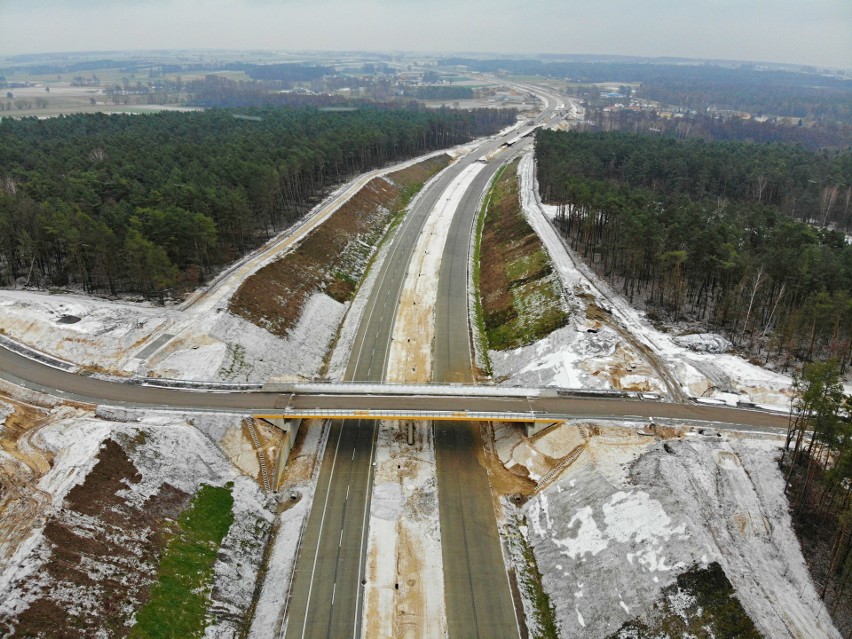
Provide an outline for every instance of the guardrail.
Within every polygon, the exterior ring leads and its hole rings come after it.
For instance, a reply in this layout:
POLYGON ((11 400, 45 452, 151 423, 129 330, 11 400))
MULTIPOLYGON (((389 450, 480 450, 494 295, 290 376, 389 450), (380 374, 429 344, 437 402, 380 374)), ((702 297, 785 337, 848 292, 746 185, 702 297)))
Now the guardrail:
POLYGON ((262 391, 263 385, 259 383, 248 383, 228 382, 206 381, 182 380, 166 378, 157 378, 146 377, 142 378, 129 378, 120 380, 128 384, 167 388, 174 388, 190 390, 229 391, 262 391))
POLYGON ((281 411, 256 413, 255 417, 263 419, 278 418, 290 419, 294 418, 311 419, 344 419, 348 420, 361 419, 379 420, 384 419, 392 420, 435 421, 498 421, 521 422, 557 422, 572 418, 572 416, 547 414, 535 411, 527 412, 456 411, 429 411, 357 409, 353 410, 339 409, 281 409, 281 411))
POLYGON ((445 383, 422 383, 418 384, 402 383, 388 383, 342 382, 327 380, 317 380, 309 382, 278 382, 273 379, 263 385, 263 392, 300 395, 323 394, 401 395, 446 396, 540 397, 577 397, 626 398, 646 400, 660 400, 660 395, 644 392, 598 389, 575 389, 556 387, 516 387, 479 384, 445 383))
POLYGON ((52 356, 2 334, 0 334, 0 345, 12 352, 45 365, 68 372, 78 372, 80 367, 72 363, 52 356))

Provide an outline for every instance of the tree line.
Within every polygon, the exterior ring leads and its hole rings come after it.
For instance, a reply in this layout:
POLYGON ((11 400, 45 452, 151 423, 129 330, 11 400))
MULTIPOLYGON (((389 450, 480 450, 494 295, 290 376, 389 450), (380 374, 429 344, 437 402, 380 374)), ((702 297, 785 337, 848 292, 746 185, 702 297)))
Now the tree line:
POLYGON ((757 357, 778 359, 785 367, 798 361, 835 358, 844 371, 852 356, 852 249, 843 233, 824 226, 833 221, 848 224, 852 199, 852 153, 814 153, 799 147, 662 138, 631 134, 539 131, 536 137, 537 172, 543 198, 558 205, 557 226, 577 251, 633 301, 646 305, 651 316, 692 320, 727 335, 735 345, 757 357), (818 228, 804 220, 814 220, 824 227, 818 228))
POLYGON ((405 88, 405 96, 422 100, 455 100, 472 99, 474 95, 472 88, 465 86, 441 85, 424 85, 405 88))
POLYGON ((810 150, 852 147, 852 126, 831 121, 825 121, 814 124, 790 124, 778 118, 760 119, 726 116, 701 112, 678 113, 678 117, 664 117, 655 109, 633 110, 629 109, 607 110, 603 105, 595 108, 587 108, 585 122, 580 126, 581 130, 622 131, 680 138, 700 137, 706 140, 719 140, 770 143, 799 144, 810 150))
POLYGON ((785 475, 785 490, 789 497, 794 521, 821 597, 825 600, 837 626, 845 634, 852 629, 852 591, 848 587, 852 570, 852 396, 844 394, 837 361, 810 363, 794 381, 796 395, 780 463, 785 475))
POLYGON ((0 280, 4 285, 81 286, 90 291, 150 293, 171 287, 193 286, 302 216, 330 186, 372 168, 465 141, 485 131, 494 132, 514 119, 514 112, 362 108, 346 112, 266 107, 240 110, 215 109, 202 112, 135 115, 82 114, 43 120, 32 118, 0 121, 0 280))

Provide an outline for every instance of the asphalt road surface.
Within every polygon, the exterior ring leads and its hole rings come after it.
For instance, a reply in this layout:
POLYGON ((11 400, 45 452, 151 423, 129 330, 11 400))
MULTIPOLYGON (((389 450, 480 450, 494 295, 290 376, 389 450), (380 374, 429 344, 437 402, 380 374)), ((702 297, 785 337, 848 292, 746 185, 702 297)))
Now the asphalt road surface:
POLYGON ((421 411, 430 410, 453 411, 485 411, 526 412, 537 411, 539 415, 555 415, 583 418, 657 417, 688 421, 711 422, 756 429, 786 428, 789 419, 783 414, 703 404, 683 404, 627 399, 608 399, 584 397, 516 397, 470 396, 351 394, 304 394, 292 396, 275 393, 238 391, 216 392, 158 388, 111 382, 66 372, 43 365, 0 347, 0 377, 17 384, 79 401, 143 407, 274 413, 288 405, 294 410, 333 409, 360 410, 367 409, 421 411))
MULTIPOLYGON (((293 596, 288 609, 286 639, 330 637, 359 637, 363 612, 363 590, 361 581, 364 577, 367 533, 372 479, 372 463, 377 431, 377 421, 348 421, 333 423, 318 481, 318 487, 297 562, 293 586, 293 596)), ((393 237, 362 316, 345 376, 346 381, 382 381, 385 376, 396 312, 409 262, 421 231, 430 213, 450 183, 478 157, 500 147, 502 141, 491 140, 447 168, 421 192, 393 237)))
POLYGON ((292 598, 289 603, 286 637, 359 638, 363 603, 361 580, 364 574, 372 474, 371 462, 375 448, 377 421, 333 421, 311 511, 302 541, 293 581, 292 598))
MULTIPOLYGON (((517 621, 498 531, 487 472, 483 464, 482 440, 477 426, 469 422, 434 421, 437 478, 448 631, 451 638, 515 639, 519 636, 517 621)), ((489 182, 502 165, 516 156, 524 141, 496 155, 476 177, 462 198, 453 220, 442 258, 435 312, 436 329, 433 350, 433 381, 472 383, 474 379, 469 320, 469 265, 476 218, 489 182)))

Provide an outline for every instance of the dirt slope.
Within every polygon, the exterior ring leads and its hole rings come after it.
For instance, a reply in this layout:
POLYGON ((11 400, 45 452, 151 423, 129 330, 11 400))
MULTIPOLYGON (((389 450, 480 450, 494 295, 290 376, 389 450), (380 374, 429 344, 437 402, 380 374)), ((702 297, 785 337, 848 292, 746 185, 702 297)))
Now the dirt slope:
POLYGON ((279 336, 284 336, 296 325, 306 302, 313 293, 320 291, 340 302, 349 301, 366 270, 375 249, 395 215, 405 208, 411 195, 432 175, 449 164, 449 156, 441 155, 370 181, 292 252, 261 269, 245 281, 231 300, 229 310, 279 336))

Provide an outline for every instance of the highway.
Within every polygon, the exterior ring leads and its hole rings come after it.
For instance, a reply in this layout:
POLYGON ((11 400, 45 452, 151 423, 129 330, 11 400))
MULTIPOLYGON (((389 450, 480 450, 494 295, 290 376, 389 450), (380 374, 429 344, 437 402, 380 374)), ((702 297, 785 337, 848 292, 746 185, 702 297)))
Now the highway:
MULTIPOLYGON (((487 471, 480 461, 484 458, 478 425, 468 422, 433 421, 443 561, 446 609, 449 637, 518 638, 518 627, 498 532, 487 471)), ((433 345, 433 381, 473 383, 474 378, 469 320, 469 277, 470 255, 477 214, 489 183, 500 167, 517 155, 529 142, 524 141, 496 155, 478 175, 462 198, 453 220, 442 258, 435 312, 435 337, 433 345)))
MULTIPOLYGON (((372 467, 378 424, 370 419, 351 422, 333 422, 318 481, 317 491, 297 562, 286 630, 286 638, 360 637, 363 610, 363 589, 361 583, 364 573, 372 475, 372 467)), ((449 186, 468 165, 502 145, 503 139, 488 141, 447 168, 427 184, 412 204, 409 212, 395 233, 363 312, 344 379, 348 381, 372 382, 385 379, 397 309, 409 263, 422 229, 430 213, 449 186)))
MULTIPOLYGON (((503 638, 514 639, 520 635, 502 551, 487 472, 482 463, 484 457, 478 425, 468 422, 434 421, 438 492, 448 629, 451 637, 503 638)), ((520 154, 531 142, 515 137, 515 145, 489 159, 488 166, 479 173, 462 199, 453 220, 442 258, 435 312, 435 337, 433 347, 433 381, 473 383, 474 375, 469 320, 469 271, 476 218, 489 183, 500 168, 520 154)), ((558 100, 557 96, 543 95, 546 105, 537 121, 541 121, 553 112, 558 100)), ((473 402, 466 401, 466 409, 473 410, 473 402)))
POLYGON ((370 420, 337 421, 332 424, 311 511, 303 537, 294 575, 285 637, 360 637, 362 597, 361 579, 364 571, 372 478, 372 460, 376 443, 377 422, 370 420))

